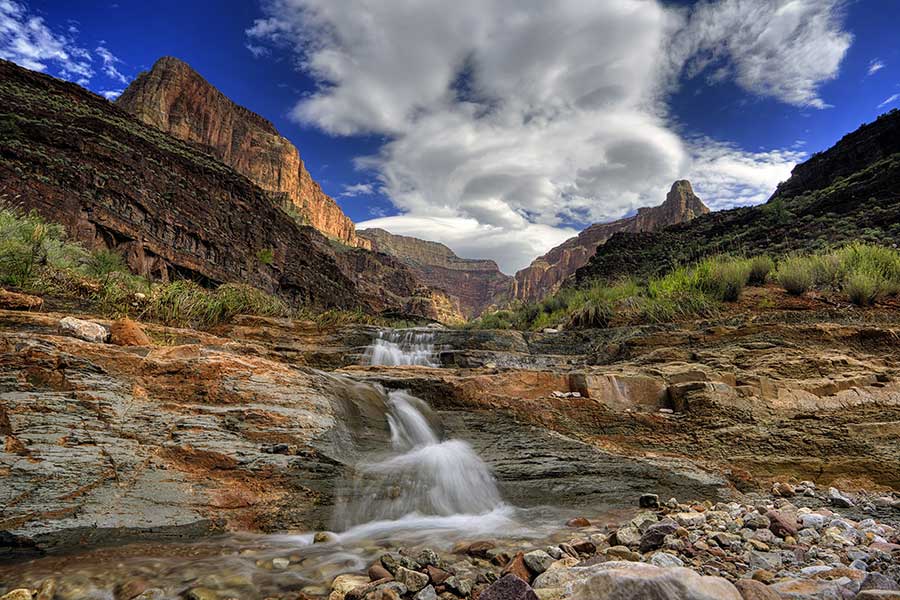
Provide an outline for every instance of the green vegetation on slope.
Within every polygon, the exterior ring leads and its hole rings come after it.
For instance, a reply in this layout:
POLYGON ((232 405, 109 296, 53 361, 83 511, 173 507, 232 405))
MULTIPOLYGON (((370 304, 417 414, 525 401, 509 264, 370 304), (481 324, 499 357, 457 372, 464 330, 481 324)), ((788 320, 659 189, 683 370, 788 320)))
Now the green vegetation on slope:
POLYGON ((230 283, 210 289, 188 280, 159 283, 132 274, 121 255, 105 248, 89 251, 79 244, 66 239, 64 228, 60 224, 50 223, 34 212, 27 213, 0 205, 0 285, 16 288, 25 292, 59 298, 62 302, 110 317, 124 316, 182 326, 208 327, 225 322, 239 314, 310 319, 325 327, 351 323, 393 325, 397 322, 358 311, 330 310, 317 313, 305 308, 293 309, 280 299, 249 285, 230 283))
POLYGON ((892 247, 861 242, 854 242, 835 250, 785 256, 777 261, 766 254, 746 258, 721 255, 705 258, 691 265, 678 267, 659 277, 652 277, 643 284, 632 278, 609 284, 597 281, 584 288, 565 288, 538 303, 525 304, 487 314, 469 324, 472 328, 539 330, 549 327, 574 329, 594 327, 603 328, 615 324, 663 323, 694 318, 710 317, 720 313, 727 304, 737 302, 748 285, 761 286, 770 281, 775 282, 791 295, 801 295, 814 289, 823 293, 841 294, 857 306, 867 306, 900 292, 900 251, 892 247))
POLYGON ((681 265, 695 263, 707 257, 722 254, 750 256, 762 255, 783 256, 796 252, 820 252, 855 241, 891 246, 900 238, 900 111, 895 110, 850 134, 828 151, 817 155, 795 169, 794 175, 779 188, 772 200, 763 205, 716 212, 659 231, 630 234, 618 234, 599 247, 595 256, 576 275, 577 285, 590 287, 594 281, 615 282, 624 277, 655 278, 681 265))

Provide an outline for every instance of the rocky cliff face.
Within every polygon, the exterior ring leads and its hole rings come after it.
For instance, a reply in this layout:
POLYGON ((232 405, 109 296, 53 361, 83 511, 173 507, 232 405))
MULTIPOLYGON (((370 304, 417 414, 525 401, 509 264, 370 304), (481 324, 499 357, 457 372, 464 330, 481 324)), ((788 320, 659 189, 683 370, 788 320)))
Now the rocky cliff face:
POLYGON ((242 282, 279 295, 289 301, 315 307, 359 308, 374 312, 409 312, 432 318, 441 316, 436 304, 426 301, 436 293, 425 287, 405 265, 393 257, 332 242, 314 228, 303 225, 279 207, 277 199, 211 155, 150 126, 83 88, 0 61, 0 199, 43 214, 46 218, 64 225, 69 234, 90 248, 105 246, 121 252, 134 272, 163 280, 184 277, 208 283, 242 282))
POLYGON ((264 190, 281 194, 309 224, 326 235, 352 246, 368 247, 368 243, 356 236, 354 225, 332 198, 325 194, 306 169, 297 148, 278 133, 270 121, 234 103, 184 62, 172 57, 163 57, 147 72, 140 74, 117 100, 116 104, 144 122, 183 140, 199 144, 209 149, 217 158, 248 178, 264 190))
POLYGON ((611 238, 575 276, 578 283, 593 280, 613 280, 626 275, 644 277, 657 275, 676 264, 685 264, 722 252, 739 252, 749 255, 762 253, 777 255, 800 250, 819 249, 862 239, 889 245, 895 243, 900 222, 900 111, 891 111, 843 138, 833 147, 796 166, 788 180, 779 185, 769 202, 763 205, 716 212, 663 230, 637 233, 625 232, 611 238))
POLYGON ((694 193, 689 181, 681 180, 674 183, 663 204, 659 206, 639 208, 636 215, 608 223, 594 224, 541 257, 535 259, 530 266, 516 273, 513 290, 513 297, 527 301, 536 301, 558 289, 563 281, 588 262, 596 252, 598 245, 603 244, 617 232, 634 232, 653 231, 690 220, 710 211, 694 193))
POLYGON ((463 315, 469 318, 477 316, 490 306, 505 300, 512 278, 502 273, 495 262, 491 260, 467 259, 459 257, 448 247, 439 243, 406 236, 395 235, 381 229, 368 229, 358 231, 359 236, 370 241, 373 249, 398 258, 411 267, 423 282, 448 294, 457 302, 463 315))

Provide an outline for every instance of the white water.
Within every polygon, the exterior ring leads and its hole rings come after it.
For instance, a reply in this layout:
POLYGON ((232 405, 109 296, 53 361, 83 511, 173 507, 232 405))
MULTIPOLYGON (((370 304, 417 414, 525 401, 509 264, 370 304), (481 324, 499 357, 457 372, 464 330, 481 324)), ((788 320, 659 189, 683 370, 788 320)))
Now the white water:
POLYGON ((368 365, 385 366, 403 366, 414 365, 434 367, 441 366, 437 363, 434 341, 434 336, 432 332, 413 330, 391 330, 379 332, 378 336, 367 349, 363 357, 363 363, 368 365))
POLYGON ((336 525, 351 535, 362 532, 383 534, 400 530, 466 529, 473 531, 491 530, 509 524, 512 510, 502 500, 489 468, 465 441, 453 439, 443 441, 429 420, 430 411, 426 403, 404 391, 392 391, 386 395, 387 419, 391 436, 391 451, 378 460, 357 465, 359 477, 353 491, 353 499, 337 514, 336 525))

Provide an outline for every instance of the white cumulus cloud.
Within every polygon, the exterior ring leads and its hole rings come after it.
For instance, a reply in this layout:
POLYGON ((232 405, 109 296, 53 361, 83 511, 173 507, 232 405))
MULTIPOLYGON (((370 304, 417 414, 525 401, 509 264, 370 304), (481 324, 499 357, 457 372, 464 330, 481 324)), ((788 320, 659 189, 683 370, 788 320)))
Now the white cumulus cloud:
POLYGON ((386 139, 376 154, 358 158, 357 166, 375 173, 379 187, 402 214, 361 223, 362 227, 381 226, 393 232, 443 241, 463 256, 493 257, 510 273, 577 232, 575 226, 617 218, 639 206, 659 204, 674 179, 690 176, 716 207, 762 201, 804 154, 789 150, 747 152, 723 141, 685 138, 671 122, 665 99, 684 77, 704 76, 711 86, 729 80, 752 94, 771 97, 798 107, 826 107, 818 86, 835 77, 852 37, 842 29, 842 6, 838 0, 706 0, 689 10, 671 8, 655 0, 459 0, 451 7, 436 0, 397 3, 360 0, 268 0, 265 16, 246 31, 252 44, 288 49, 299 68, 319 81, 319 90, 298 100, 292 118, 335 135, 376 134, 386 139))
POLYGON ((873 59, 870 63, 868 67, 867 74, 871 76, 883 69, 886 65, 879 59, 873 59))
POLYGON ((116 65, 123 62, 117 57, 107 48, 102 44, 94 50, 101 59, 103 64, 103 71, 109 78, 124 84, 128 83, 128 78, 119 71, 116 65))

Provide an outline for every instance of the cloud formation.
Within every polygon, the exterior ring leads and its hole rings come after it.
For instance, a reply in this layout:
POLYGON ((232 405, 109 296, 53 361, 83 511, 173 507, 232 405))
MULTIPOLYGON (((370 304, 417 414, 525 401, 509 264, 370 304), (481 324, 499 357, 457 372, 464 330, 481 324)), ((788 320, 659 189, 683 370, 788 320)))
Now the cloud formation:
POLYGON ((674 179, 690 175, 699 194, 714 207, 763 201, 803 154, 791 149, 749 153, 719 140, 683 138, 667 113, 666 98, 686 78, 703 76, 711 83, 730 81, 749 92, 801 107, 826 108, 818 85, 835 77, 852 37, 842 30, 840 0, 705 0, 690 10, 667 8, 655 0, 561 0, 553 2, 510 0, 457 0, 452 10, 437 0, 406 3, 318 0, 269 0, 266 16, 246 31, 251 42, 288 48, 300 68, 321 83, 318 91, 300 100, 291 113, 294 119, 336 135, 377 134, 387 139, 376 155, 358 158, 357 165, 377 174, 381 189, 403 214, 360 224, 442 241, 464 256, 494 257, 505 271, 514 272, 588 223, 617 218, 639 206, 659 204, 674 179))
POLYGON ((107 48, 102 44, 94 50, 101 59, 103 63, 103 72, 112 80, 125 84, 129 83, 129 79, 119 71, 116 65, 123 62, 117 57, 107 48))
POLYGON ((880 59, 873 59, 870 63, 868 67, 867 73, 869 76, 873 75, 882 69, 886 66, 880 59))
POLYGON ((28 69, 44 72, 51 64, 58 69, 60 76, 77 82, 81 85, 86 85, 94 74, 91 55, 89 51, 78 46, 71 37, 53 32, 47 25, 42 18, 29 13, 25 5, 11 0, 0 0, 0 58, 14 62, 28 69))
POLYGON ((884 108, 896 102, 900 98, 900 94, 893 94, 878 105, 877 108, 884 108))

